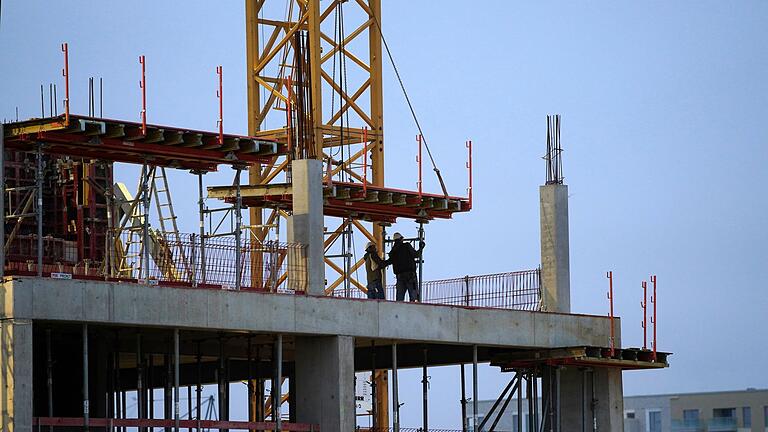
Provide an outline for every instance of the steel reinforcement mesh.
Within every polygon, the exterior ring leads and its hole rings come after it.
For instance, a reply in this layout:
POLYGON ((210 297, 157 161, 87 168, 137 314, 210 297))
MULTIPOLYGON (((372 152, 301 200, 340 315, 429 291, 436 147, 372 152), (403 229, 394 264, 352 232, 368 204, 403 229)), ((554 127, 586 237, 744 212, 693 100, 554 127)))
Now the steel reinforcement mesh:
MULTIPOLYGON (((541 278, 539 269, 455 278, 423 282, 420 301, 424 303, 476 307, 480 307, 537 311, 541 309, 541 278)), ((366 298, 367 294, 351 286, 350 289, 339 288, 333 291, 333 296, 339 297, 366 298)), ((386 289, 386 300, 396 300, 396 284, 389 284, 386 289)))

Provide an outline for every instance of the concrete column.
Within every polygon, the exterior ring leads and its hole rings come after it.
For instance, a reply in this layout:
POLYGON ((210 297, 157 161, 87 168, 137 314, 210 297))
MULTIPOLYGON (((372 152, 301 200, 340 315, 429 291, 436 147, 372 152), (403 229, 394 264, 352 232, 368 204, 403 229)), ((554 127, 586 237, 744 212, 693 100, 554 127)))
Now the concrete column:
POLYGON ((296 383, 296 422, 319 424, 322 431, 353 431, 355 427, 354 374, 354 338, 347 336, 323 336, 319 337, 296 337, 295 369, 296 383))
POLYGON ((33 401, 33 339, 32 322, 28 320, 12 319, 2 319, 0 323, 1 341, 0 368, 0 411, 2 415, 0 422, 0 430, 5 432, 32 431, 33 401))
POLYGON ((577 368, 562 368, 560 380, 561 389, 560 416, 563 426, 572 425, 566 430, 583 431, 593 431, 593 425, 597 432, 623 432, 623 395, 621 370, 613 368, 599 368, 588 371, 581 370, 577 368))
POLYGON ((541 276, 543 304, 546 311, 555 312, 570 312, 570 285, 569 252, 568 203, 568 185, 556 184, 540 186, 541 259, 541 276))
MULTIPOLYGON (((322 164, 320 160, 305 159, 292 161, 292 177, 293 211, 288 232, 288 242, 293 243, 298 243, 306 245, 307 291, 309 295, 324 295, 325 283, 325 274, 323 236, 324 218, 323 220, 322 164)), ((294 270, 298 267, 294 263, 288 262, 294 270)), ((302 258, 292 254, 295 261, 302 258)))

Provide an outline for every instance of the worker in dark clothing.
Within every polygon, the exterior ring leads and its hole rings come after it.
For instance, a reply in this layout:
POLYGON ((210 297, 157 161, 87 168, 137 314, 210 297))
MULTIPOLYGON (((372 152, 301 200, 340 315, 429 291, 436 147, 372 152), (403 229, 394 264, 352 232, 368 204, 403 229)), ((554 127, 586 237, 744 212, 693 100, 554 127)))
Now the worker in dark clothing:
POLYGON ((383 277, 386 266, 385 261, 379 256, 375 242, 369 242, 366 247, 366 252, 364 257, 367 276, 367 294, 369 299, 385 299, 385 294, 383 286, 383 277))
POLYGON ((416 274, 417 266, 417 260, 421 258, 422 251, 425 245, 423 241, 420 242, 419 249, 415 250, 411 244, 403 241, 403 236, 399 233, 393 234, 394 244, 389 253, 389 257, 385 264, 392 264, 394 272, 396 276, 396 301, 404 301, 406 291, 408 292, 410 301, 420 301, 420 295, 418 287, 418 279, 416 274))

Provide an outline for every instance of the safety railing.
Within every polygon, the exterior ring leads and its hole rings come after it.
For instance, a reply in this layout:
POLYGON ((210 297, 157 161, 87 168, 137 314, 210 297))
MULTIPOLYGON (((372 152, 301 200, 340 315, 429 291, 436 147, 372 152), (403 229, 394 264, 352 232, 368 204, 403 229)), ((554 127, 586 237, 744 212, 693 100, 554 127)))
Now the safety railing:
MULTIPOLYGON (((421 303, 462 306, 537 311, 541 309, 541 278, 539 269, 474 276, 467 276, 456 278, 431 281, 426 281, 422 283, 421 303)), ((367 294, 357 289, 336 289, 332 294, 337 297, 367 298, 367 294)), ((396 284, 387 285, 386 296, 387 300, 395 300, 397 291, 396 284)))
MULTIPOLYGON (((271 292, 306 292, 307 285, 306 262, 306 249, 304 245, 273 242, 245 241, 238 247, 233 237, 207 237, 201 240, 200 236, 195 234, 163 234, 151 230, 145 243, 142 231, 127 231, 112 240, 114 247, 108 249, 104 260, 75 262, 69 257, 77 255, 77 250, 69 251, 70 245, 53 239, 43 238, 44 257, 42 269, 43 275, 64 278, 73 278, 139 281, 150 284, 202 287, 219 287, 227 289, 255 290, 271 292)), ((17 253, 9 253, 5 274, 38 275, 36 255, 36 236, 30 236, 17 253)))
MULTIPOLYGON (((126 419, 104 418, 89 418, 88 425, 91 430, 113 432, 127 428, 174 428, 177 420, 171 419, 126 419)), ((277 430, 274 422, 221 421, 215 420, 187 420, 178 420, 178 428, 201 430, 277 430)), ((32 423, 34 430, 49 430, 48 427, 54 427, 56 431, 78 430, 82 431, 86 422, 85 418, 57 417, 34 417, 32 423)), ((280 431, 317 432, 321 431, 319 425, 314 424, 294 423, 283 422, 280 426, 280 431)))

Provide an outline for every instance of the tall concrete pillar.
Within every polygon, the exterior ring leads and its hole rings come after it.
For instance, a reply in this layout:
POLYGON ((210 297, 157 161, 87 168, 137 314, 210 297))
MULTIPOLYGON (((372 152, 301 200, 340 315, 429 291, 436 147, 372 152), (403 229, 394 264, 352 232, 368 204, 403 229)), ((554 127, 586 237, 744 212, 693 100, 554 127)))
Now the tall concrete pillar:
POLYGON ((0 358, 0 430, 5 432, 32 431, 33 401, 33 339, 32 322, 28 320, 12 319, 2 319, 0 323, 0 343, 1 347, 0 358))
POLYGON ((307 273, 307 292, 311 295, 324 295, 325 283, 325 274, 323 236, 324 219, 323 221, 322 163, 320 160, 305 159, 292 161, 292 177, 293 211, 288 232, 288 242, 293 243, 299 243, 307 246, 305 257, 307 273))
POLYGON ((590 370, 574 368, 562 368, 560 372, 560 417, 563 430, 609 432, 623 432, 623 404, 622 373, 620 369, 610 368, 597 368, 590 370))
POLYGON ((354 338, 347 336, 324 336, 320 337, 296 337, 295 362, 296 422, 319 424, 322 431, 353 431, 355 426, 354 361, 354 338))
POLYGON ((541 277, 543 304, 544 310, 552 312, 570 312, 570 282, 569 249, 568 206, 568 186, 561 184, 548 184, 540 187, 541 258, 541 277))

